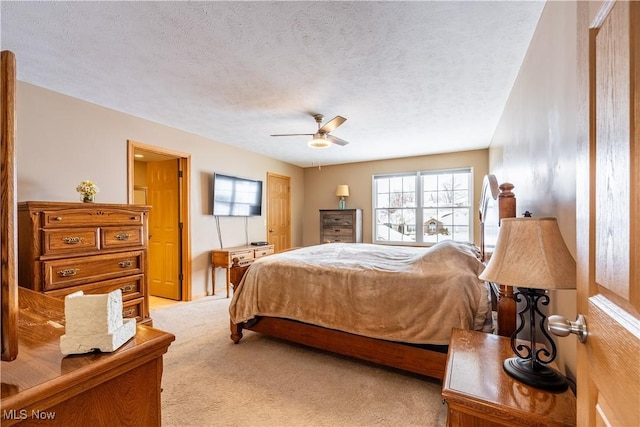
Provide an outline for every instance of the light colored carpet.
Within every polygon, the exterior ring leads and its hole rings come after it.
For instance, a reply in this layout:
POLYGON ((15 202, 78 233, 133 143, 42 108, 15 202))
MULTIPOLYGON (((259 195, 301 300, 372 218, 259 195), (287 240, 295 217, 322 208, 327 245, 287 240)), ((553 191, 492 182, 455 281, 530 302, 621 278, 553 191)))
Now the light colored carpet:
POLYGON ((163 426, 411 426, 445 426, 446 412, 440 394, 441 384, 437 381, 392 370, 273 339, 248 331, 239 345, 234 345, 229 337, 228 299, 212 296, 193 301, 160 306, 150 311, 155 327, 172 333, 177 337, 164 358, 162 412, 163 426))

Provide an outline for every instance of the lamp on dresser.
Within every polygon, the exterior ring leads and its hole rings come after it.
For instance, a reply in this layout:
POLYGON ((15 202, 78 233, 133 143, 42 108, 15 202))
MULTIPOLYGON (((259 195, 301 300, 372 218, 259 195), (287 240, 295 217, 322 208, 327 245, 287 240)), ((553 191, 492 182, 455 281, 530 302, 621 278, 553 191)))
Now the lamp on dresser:
POLYGON ((338 185, 336 189, 336 196, 340 198, 339 201, 339 209, 344 210, 346 207, 346 202, 345 198, 349 196, 349 186, 347 185, 338 185))
POLYGON ((556 358, 556 346, 544 327, 546 317, 539 306, 547 306, 549 302, 548 289, 575 289, 576 281, 576 263, 565 244, 560 232, 556 218, 503 218, 494 252, 488 265, 479 278, 491 282, 518 287, 518 292, 513 293, 516 301, 521 302, 524 298, 525 306, 518 314, 520 319, 519 326, 511 337, 511 348, 517 356, 504 360, 504 370, 512 377, 528 385, 545 390, 562 391, 567 389, 568 383, 563 375, 548 365, 556 358), (525 328, 525 315, 528 315, 530 343, 525 343, 517 340, 517 334, 525 328), (536 344, 537 322, 550 348, 550 352, 546 347, 538 348, 536 344))

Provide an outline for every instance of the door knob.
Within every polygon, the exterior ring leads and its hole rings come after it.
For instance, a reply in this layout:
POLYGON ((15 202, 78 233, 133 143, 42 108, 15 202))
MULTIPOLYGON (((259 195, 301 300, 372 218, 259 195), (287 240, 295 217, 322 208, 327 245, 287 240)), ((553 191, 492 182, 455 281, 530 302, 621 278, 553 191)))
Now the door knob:
POLYGON ((267 230, 271 233, 275 231, 272 229, 267 230))
POLYGON ((575 322, 570 321, 564 317, 559 315, 552 315, 548 317, 547 330, 553 334, 561 337, 565 337, 572 333, 577 335, 580 342, 583 343, 586 341, 588 334, 584 316, 579 314, 575 322))

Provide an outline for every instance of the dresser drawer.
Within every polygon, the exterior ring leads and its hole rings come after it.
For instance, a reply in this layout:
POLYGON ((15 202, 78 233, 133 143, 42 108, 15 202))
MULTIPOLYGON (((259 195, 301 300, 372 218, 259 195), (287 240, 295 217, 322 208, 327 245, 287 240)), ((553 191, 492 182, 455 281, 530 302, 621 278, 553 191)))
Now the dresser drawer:
POLYGON ((60 229, 46 230, 41 231, 43 236, 42 255, 67 255, 76 253, 80 254, 99 249, 98 229, 94 227, 92 228, 60 229))
POLYGON ((353 214, 325 214, 322 221, 323 223, 323 227, 342 226, 353 227, 353 214))
POLYGON ((44 278, 43 291, 51 290, 114 278, 144 273, 144 251, 139 251, 128 252, 113 254, 90 256, 78 258, 70 258, 62 260, 43 261, 44 278))
POLYGON ((144 227, 140 226, 133 227, 116 227, 102 228, 100 234, 101 248, 106 249, 117 249, 125 247, 140 247, 144 246, 146 240, 144 234, 144 227))
POLYGON ((329 236, 325 235, 321 238, 322 243, 355 243, 355 242, 351 235, 342 237, 338 236, 329 236))
POLYGON ((348 237, 352 237, 354 231, 350 228, 340 227, 325 227, 323 230, 323 237, 341 238, 348 237))
POLYGON ((85 294, 105 294, 121 288, 123 301, 139 298, 144 295, 144 275, 135 275, 133 276, 110 280, 78 286, 64 288, 46 292, 47 295, 62 299, 69 294, 77 291, 81 291, 85 294))
POLYGON ((45 228, 51 228, 75 226, 88 226, 123 225, 127 224, 136 225, 143 225, 144 217, 141 213, 124 209, 87 207, 88 208, 79 208, 66 209, 46 210, 42 211, 42 226, 45 228))
POLYGON ((143 298, 139 298, 134 300, 124 301, 123 304, 123 318, 135 318, 139 321, 142 320, 142 314, 146 312, 145 305, 144 307, 145 302, 143 298))
POLYGON ((254 254, 255 258, 259 258, 265 256, 270 255, 274 253, 274 247, 272 246, 269 247, 261 249, 256 249, 254 252, 254 254))

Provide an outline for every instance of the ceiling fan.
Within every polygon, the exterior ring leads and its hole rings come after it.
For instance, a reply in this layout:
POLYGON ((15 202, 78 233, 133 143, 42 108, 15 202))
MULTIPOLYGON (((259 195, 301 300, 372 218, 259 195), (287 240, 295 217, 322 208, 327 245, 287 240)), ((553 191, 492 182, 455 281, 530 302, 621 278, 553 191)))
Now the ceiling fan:
POLYGON ((343 146, 348 144, 349 142, 329 134, 331 132, 346 121, 346 118, 338 115, 323 125, 320 125, 325 117, 321 114, 314 114, 313 116, 318 125, 318 129, 316 133, 296 134, 278 134, 270 135, 275 137, 286 136, 313 136, 313 139, 307 144, 313 148, 325 148, 329 147, 331 143, 343 146))

